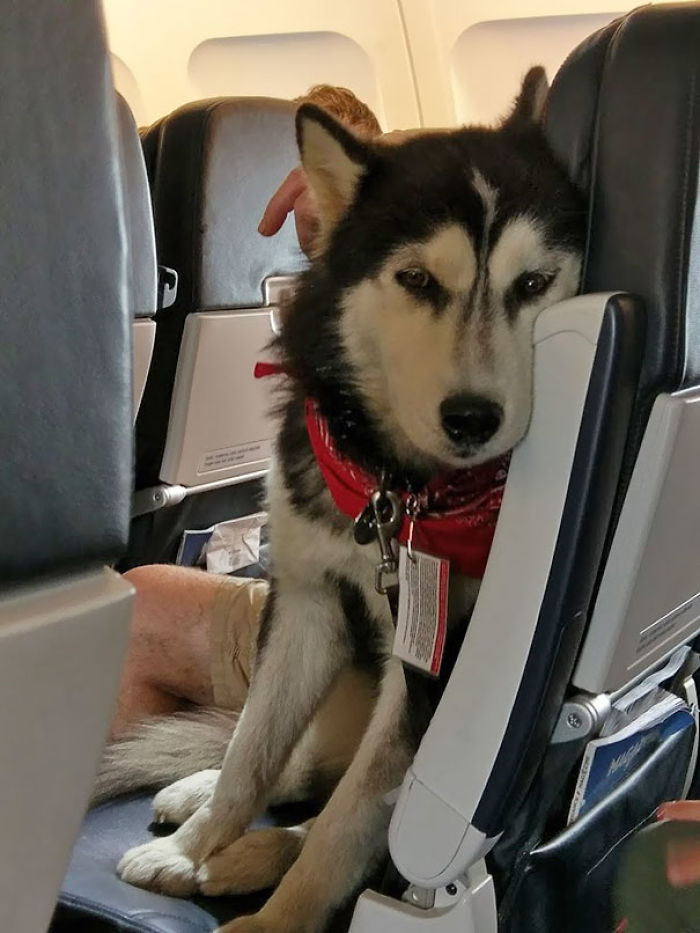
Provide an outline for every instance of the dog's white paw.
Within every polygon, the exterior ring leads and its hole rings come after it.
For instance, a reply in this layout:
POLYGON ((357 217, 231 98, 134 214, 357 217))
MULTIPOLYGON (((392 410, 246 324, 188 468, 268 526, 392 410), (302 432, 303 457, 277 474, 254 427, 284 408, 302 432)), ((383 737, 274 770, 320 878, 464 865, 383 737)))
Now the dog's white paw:
POLYGON ((232 844, 208 858, 200 867, 197 874, 199 890, 206 895, 215 896, 226 894, 246 894, 275 887, 297 858, 302 848, 306 833, 301 827, 287 828, 277 828, 273 827, 249 832, 232 844))
POLYGON ((196 868, 194 862, 169 837, 154 840, 148 843, 128 850, 118 864, 117 871, 122 880, 133 885, 168 895, 186 897, 197 891, 196 868))
POLYGON ((213 794, 220 772, 219 770, 203 770, 169 785, 156 794, 153 801, 153 814, 155 823, 182 824, 201 806, 209 802, 213 794))

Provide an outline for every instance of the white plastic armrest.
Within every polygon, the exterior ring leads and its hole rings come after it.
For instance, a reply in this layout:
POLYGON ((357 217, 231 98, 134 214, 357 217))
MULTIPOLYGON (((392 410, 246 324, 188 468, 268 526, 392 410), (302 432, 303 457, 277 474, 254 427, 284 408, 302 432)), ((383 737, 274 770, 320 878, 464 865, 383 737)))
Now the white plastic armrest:
POLYGON ((109 569, 104 568, 4 591, 0 596, 0 746, 4 751, 0 782, 0 929, 5 933, 36 933, 47 929, 88 800, 115 703, 123 660, 126 653, 134 590, 125 579, 109 569))
POLYGON ((440 704, 403 783, 390 828, 389 839, 392 857, 401 874, 414 884, 434 888, 453 881, 495 844, 471 823, 496 759, 513 707, 534 634, 556 544, 603 315, 609 294, 579 296, 543 311, 535 324, 534 404, 529 432, 514 452, 489 563, 461 652, 440 704))

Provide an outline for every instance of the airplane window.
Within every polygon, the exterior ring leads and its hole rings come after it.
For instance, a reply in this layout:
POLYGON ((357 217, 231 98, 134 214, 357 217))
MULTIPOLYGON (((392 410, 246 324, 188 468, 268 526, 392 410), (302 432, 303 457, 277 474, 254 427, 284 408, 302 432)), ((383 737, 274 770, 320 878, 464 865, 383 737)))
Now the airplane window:
POLYGON ((149 122, 142 96, 136 79, 133 73, 126 63, 117 54, 111 53, 110 55, 114 84, 116 89, 125 99, 128 103, 136 122, 140 125, 149 122))
POLYGON ((588 35, 604 25, 619 14, 612 13, 524 18, 477 23, 461 33, 455 42, 449 57, 451 82, 456 114, 459 122, 490 122, 508 110, 513 94, 513 88, 534 61, 545 65, 550 81, 571 50, 588 35), (490 80, 484 81, 484 75, 488 75, 490 80))
POLYGON ((208 39, 201 43, 191 54, 188 66, 188 75, 197 96, 206 97, 218 95, 292 97, 301 95, 312 85, 321 81, 350 88, 376 112, 382 122, 382 109, 374 66, 368 54, 357 42, 336 32, 321 31, 208 39))

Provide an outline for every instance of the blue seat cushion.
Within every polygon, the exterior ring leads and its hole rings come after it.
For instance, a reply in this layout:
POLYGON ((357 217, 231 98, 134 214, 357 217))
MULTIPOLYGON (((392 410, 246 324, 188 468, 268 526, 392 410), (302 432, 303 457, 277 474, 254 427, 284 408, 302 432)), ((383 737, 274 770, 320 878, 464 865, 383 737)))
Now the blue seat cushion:
MULTIPOLYGON (((92 809, 85 817, 60 894, 50 933, 101 933, 105 931, 138 931, 144 933, 204 933, 215 930, 222 923, 259 910, 268 895, 264 893, 247 896, 207 898, 202 896, 186 900, 152 893, 122 882, 116 874, 116 865, 126 850, 164 833, 162 827, 150 824, 152 795, 125 796, 92 809)), ((255 822, 256 827, 292 824, 309 817, 309 807, 283 807, 255 822)))

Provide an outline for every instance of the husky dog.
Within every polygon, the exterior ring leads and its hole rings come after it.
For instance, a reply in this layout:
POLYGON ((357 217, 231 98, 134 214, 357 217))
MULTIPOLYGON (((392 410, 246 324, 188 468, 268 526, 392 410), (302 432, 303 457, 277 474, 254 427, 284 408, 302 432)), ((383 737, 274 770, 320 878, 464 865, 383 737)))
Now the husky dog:
POLYGON ((401 782, 432 712, 427 679, 409 671, 391 654, 394 626, 388 600, 375 589, 376 546, 356 543, 352 519, 336 508, 311 446, 304 413, 312 400, 338 453, 371 477, 388 476, 394 490, 418 489, 438 473, 471 468, 505 454, 524 436, 532 410, 533 323, 540 310, 577 292, 585 219, 580 198, 548 149, 540 124, 548 87, 541 67, 529 71, 511 114, 497 127, 422 132, 387 141, 363 142, 320 109, 304 104, 297 113, 297 132, 302 164, 319 207, 320 225, 317 257, 302 278, 277 345, 287 384, 269 489, 271 590, 263 616, 249 697, 224 757, 208 762, 210 769, 167 786, 155 799, 156 819, 183 824, 172 834, 126 852, 117 868, 123 881, 173 895, 238 893, 278 886, 262 910, 223 928, 236 933, 321 932, 337 906, 348 899, 385 854, 390 811, 384 797, 401 782), (250 823, 272 801, 301 799, 316 792, 329 796, 318 817, 300 826, 247 832, 250 823))

